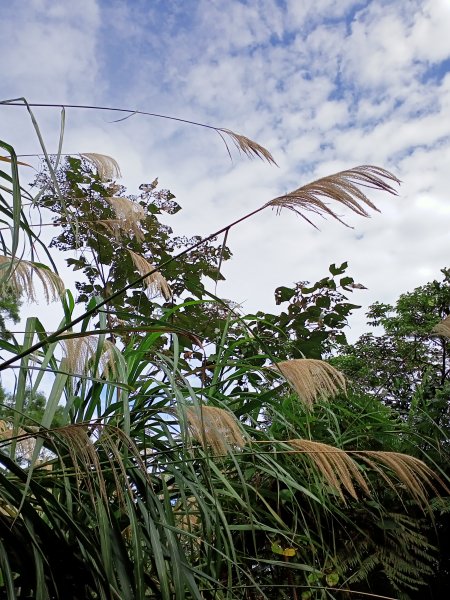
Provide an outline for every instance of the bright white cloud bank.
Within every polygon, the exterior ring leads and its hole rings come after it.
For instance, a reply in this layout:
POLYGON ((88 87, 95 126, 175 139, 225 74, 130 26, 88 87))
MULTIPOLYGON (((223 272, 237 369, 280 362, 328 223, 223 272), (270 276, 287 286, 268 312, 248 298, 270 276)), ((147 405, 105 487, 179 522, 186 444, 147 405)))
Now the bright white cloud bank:
MULTIPOLYGON (((16 0, 2 8, 0 47, 3 98, 24 96, 31 102, 100 104, 159 112, 228 127, 259 141, 273 152, 281 168, 276 168, 235 156, 231 164, 219 139, 207 131, 139 116, 114 124, 109 114, 68 110, 65 152, 104 152, 118 159, 131 192, 142 182, 158 176, 162 185, 175 193, 184 210, 172 219, 177 233, 208 233, 276 196, 317 177, 360 164, 376 164, 396 172, 403 182, 398 199, 378 194, 374 199, 383 212, 366 220, 346 214, 353 230, 332 222, 320 222, 320 234, 291 214, 263 213, 232 232, 229 242, 235 258, 224 267, 227 278, 219 292, 244 304, 244 311, 272 307, 274 287, 306 279, 315 281, 325 275, 329 264, 349 260, 349 273, 370 289, 353 295, 365 307, 375 300, 391 302, 401 293, 440 275, 439 269, 449 265, 450 204, 446 195, 450 173, 450 2, 446 0, 411 0, 407 2, 334 0, 262 0, 112 1, 16 0)), ((28 117, 22 108, 0 107, 1 138, 14 145, 19 154, 39 151, 28 117)), ((58 110, 36 109, 49 148, 56 148, 59 122, 58 110)), ((363 311, 351 321, 353 338, 363 330, 364 317, 363 311)))

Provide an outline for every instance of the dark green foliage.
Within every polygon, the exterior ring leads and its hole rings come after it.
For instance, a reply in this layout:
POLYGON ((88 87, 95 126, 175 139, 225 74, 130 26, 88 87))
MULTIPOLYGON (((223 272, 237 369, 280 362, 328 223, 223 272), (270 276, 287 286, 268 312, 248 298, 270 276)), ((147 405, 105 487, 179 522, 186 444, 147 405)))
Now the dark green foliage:
POLYGON ((331 276, 325 277, 314 284, 306 281, 296 283, 293 288, 279 287, 275 290, 276 304, 288 304, 279 315, 258 312, 253 322, 249 316, 249 325, 264 346, 264 350, 274 357, 284 359, 304 357, 318 359, 328 356, 335 346, 346 342, 344 330, 347 324, 347 318, 358 306, 349 302, 346 294, 352 291, 354 287, 362 287, 355 283, 354 278, 344 275, 348 265, 344 263, 337 268, 334 264, 330 266, 331 276))
MULTIPOLYGON (((34 184, 47 190, 41 200, 41 205, 56 213, 55 222, 63 228, 54 238, 50 246, 64 252, 79 250, 77 258, 69 257, 67 262, 74 270, 81 270, 88 281, 79 281, 76 285, 79 295, 77 301, 86 303, 94 296, 105 298, 135 280, 138 274, 133 264, 128 249, 143 256, 154 265, 167 262, 175 254, 198 241, 199 237, 188 238, 174 235, 171 227, 158 220, 164 213, 171 215, 182 209, 174 200, 174 196, 167 189, 157 190, 158 180, 140 186, 141 193, 137 196, 127 195, 124 186, 103 183, 88 160, 68 157, 56 173, 60 191, 70 201, 64 212, 48 171, 44 170, 34 184), (131 231, 119 230, 116 236, 102 223, 118 218, 106 198, 113 197, 129 198, 146 211, 146 217, 139 221, 140 239, 131 231)), ((188 294, 200 299, 204 291, 204 277, 214 280, 223 278, 218 269, 221 262, 230 258, 231 254, 228 248, 208 242, 200 248, 169 264, 162 269, 162 273, 169 283, 174 294, 174 301, 188 294)), ((161 303, 141 293, 142 287, 141 283, 128 295, 124 294, 110 303, 109 311, 129 311, 151 317, 161 303)))

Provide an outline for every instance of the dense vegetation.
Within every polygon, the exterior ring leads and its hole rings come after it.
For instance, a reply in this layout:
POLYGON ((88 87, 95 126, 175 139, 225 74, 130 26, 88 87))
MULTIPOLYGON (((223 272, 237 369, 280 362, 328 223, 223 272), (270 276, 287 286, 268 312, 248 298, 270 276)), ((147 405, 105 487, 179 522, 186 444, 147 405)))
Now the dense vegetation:
MULTIPOLYGON (((30 193, 20 186, 14 148, 1 141, 4 151, 0 210, 4 224, 0 316, 1 371, 14 370, 16 387, 0 394, 0 598, 222 599, 440 598, 448 580, 448 559, 441 545, 448 531, 448 431, 449 349, 450 279, 445 269, 443 278, 400 298, 395 306, 376 304, 369 310, 370 323, 382 328, 349 346, 345 337, 346 319, 356 307, 348 298, 358 284, 346 273, 347 265, 331 265, 329 273, 315 284, 283 282, 274 292, 280 313, 243 315, 234 304, 213 294, 223 262, 232 256, 225 242, 231 225, 223 228, 224 240, 178 237, 161 220, 181 209, 170 192, 160 188, 156 179, 131 196, 118 182, 118 165, 110 158, 95 154, 46 159, 30 193), (64 318, 56 332, 47 332, 37 316, 27 319, 24 336, 7 331, 7 319, 17 319, 20 301, 43 297, 63 304, 64 318), (38 238, 23 209, 24 202, 33 202, 32 214, 51 214, 57 232, 48 249, 38 238), (67 252, 67 266, 81 273, 74 296, 55 271, 54 252, 67 252)), ((361 185, 393 192, 394 176, 376 167, 359 167, 309 184, 264 205, 293 211, 306 218, 307 210, 338 218, 324 199, 339 201, 362 216, 371 204, 361 185)), ((247 138, 222 130, 246 153, 272 160, 267 151, 247 138)))

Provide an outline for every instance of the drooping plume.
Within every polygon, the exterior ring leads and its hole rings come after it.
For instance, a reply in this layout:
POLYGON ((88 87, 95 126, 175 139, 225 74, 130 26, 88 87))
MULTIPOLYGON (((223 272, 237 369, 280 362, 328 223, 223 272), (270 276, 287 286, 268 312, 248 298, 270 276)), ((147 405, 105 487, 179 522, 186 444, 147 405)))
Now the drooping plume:
POLYGON ((377 211, 379 210, 359 187, 366 187, 383 191, 396 195, 397 193, 392 184, 400 184, 398 178, 385 169, 369 165, 363 165, 325 177, 324 177, 301 187, 289 193, 273 199, 264 205, 274 207, 278 210, 285 209, 293 211, 315 227, 311 220, 305 216, 304 212, 311 212, 323 216, 331 216, 346 225, 336 212, 329 207, 325 200, 330 200, 340 203, 361 216, 368 217, 367 207, 377 211))
MULTIPOLYGON (((84 374, 89 370, 96 355, 99 345, 99 338, 95 335, 87 335, 85 336, 66 339, 61 341, 63 348, 66 363, 66 367, 71 373, 80 375, 84 374)), ((103 340, 100 350, 101 353, 98 362, 98 373, 103 374, 109 371, 115 373, 114 352, 114 344, 107 340, 103 340)))
POLYGON ((320 399, 326 399, 346 391, 346 383, 344 375, 339 371, 324 361, 313 359, 294 359, 276 363, 271 370, 279 370, 284 377, 289 381, 296 391, 300 398, 308 408, 312 408, 313 404, 320 399))
POLYGON ((144 237, 143 233, 139 225, 141 220, 142 220, 146 217, 146 213, 143 207, 139 204, 123 197, 111 197, 106 199, 111 206, 117 218, 114 222, 109 220, 110 224, 114 223, 114 226, 127 232, 135 235, 138 241, 143 241, 144 237))
POLYGON ((115 159, 107 155, 95 153, 82 153, 81 156, 86 159, 90 162, 96 167, 98 175, 103 182, 107 182, 121 177, 121 173, 119 165, 115 159))
POLYGON ((12 260, 11 257, 0 255, 0 266, 4 265, 3 269, 11 269, 10 277, 2 284, 10 286, 17 295, 25 295, 28 300, 32 302, 36 302, 36 289, 33 281, 33 277, 37 277, 40 281, 42 285, 46 302, 58 301, 65 290, 65 285, 61 278, 47 267, 43 265, 23 260, 15 259, 12 260))
MULTIPOLYGON (((172 296, 172 292, 169 285, 164 277, 159 271, 156 271, 144 279, 144 283, 146 286, 148 294, 152 297, 156 295, 162 295, 168 301, 172 296)), ((135 267, 141 276, 154 270, 156 268, 142 256, 128 249, 128 251, 135 267)))
POLYGON ((245 445, 245 441, 238 423, 234 415, 230 412, 217 407, 207 406, 195 407, 186 409, 186 415, 190 432, 193 438, 204 446, 209 446, 215 455, 225 455, 233 446, 241 448, 245 445))

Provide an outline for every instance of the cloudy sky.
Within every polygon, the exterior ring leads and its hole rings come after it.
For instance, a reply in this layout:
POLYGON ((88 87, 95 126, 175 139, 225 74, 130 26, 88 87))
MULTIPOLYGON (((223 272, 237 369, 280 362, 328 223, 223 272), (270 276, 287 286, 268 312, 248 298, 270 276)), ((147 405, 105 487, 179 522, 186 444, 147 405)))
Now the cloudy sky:
MULTIPOLYGON (((361 164, 374 164, 391 170, 403 181, 398 198, 378 193, 371 195, 382 212, 366 219, 338 210, 355 229, 320 219, 318 232, 289 212, 277 216, 269 210, 233 230, 228 241, 235 257, 224 267, 227 279, 218 292, 242 304, 245 311, 273 308, 273 289, 301 280, 315 281, 326 275, 330 263, 350 262, 349 274, 369 289, 355 292, 353 299, 365 307, 375 300, 393 302, 398 294, 440 276, 440 268, 450 265, 450 197, 450 2, 446 0, 145 0, 1 0, 0 41, 1 99, 25 96, 29 102, 105 105, 161 113, 224 127, 245 134, 270 149, 280 168, 234 154, 231 162, 219 137, 209 130, 139 115, 115 124, 110 113, 68 109, 64 152, 100 152, 117 158, 130 192, 158 176, 161 186, 171 189, 184 209, 169 222, 179 234, 207 234, 273 198, 318 177, 361 164)), ((37 140, 24 108, 0 106, 1 138, 14 145, 18 154, 40 152, 37 140)), ((49 151, 56 151, 59 132, 59 109, 35 110, 49 151)), ((363 331, 364 313, 352 318, 350 339, 363 331)))

